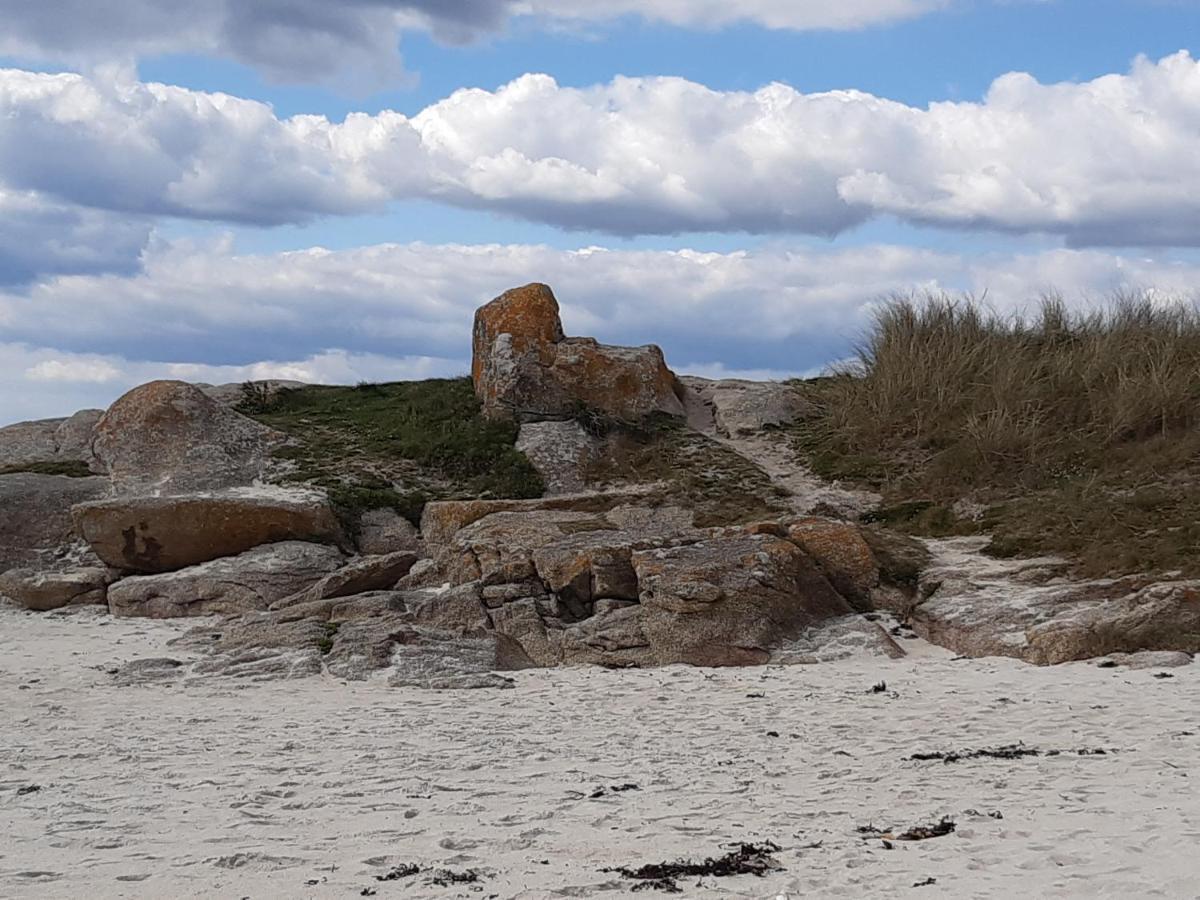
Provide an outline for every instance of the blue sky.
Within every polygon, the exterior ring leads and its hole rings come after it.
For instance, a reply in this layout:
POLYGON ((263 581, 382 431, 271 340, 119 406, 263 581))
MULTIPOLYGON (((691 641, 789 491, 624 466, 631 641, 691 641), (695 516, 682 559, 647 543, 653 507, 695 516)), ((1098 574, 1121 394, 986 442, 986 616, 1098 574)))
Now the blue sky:
POLYGON ((108 403, 135 382, 161 376, 223 381, 276 375, 320 380, 419 377, 465 371, 472 308, 517 282, 548 280, 560 295, 568 331, 623 342, 660 342, 678 370, 774 377, 811 371, 845 356, 876 302, 891 291, 969 290, 1015 310, 1051 288, 1080 305, 1124 287, 1190 299, 1200 259, 1200 7, 1166 0, 845 0, 837 6, 801 0, 750 0, 733 8, 711 1, 371 0, 336 5, 304 0, 251 4, 198 0, 184 11, 164 0, 65 0, 40 6, 0 1, 0 206, 0 423, 108 403))

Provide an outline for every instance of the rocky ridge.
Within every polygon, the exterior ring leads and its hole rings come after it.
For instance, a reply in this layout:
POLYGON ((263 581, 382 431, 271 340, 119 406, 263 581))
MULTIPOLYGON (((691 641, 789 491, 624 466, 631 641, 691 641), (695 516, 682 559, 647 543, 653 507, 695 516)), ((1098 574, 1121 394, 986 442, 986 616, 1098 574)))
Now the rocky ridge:
POLYGON ((707 666, 811 663, 859 652, 903 656, 903 643, 881 625, 891 615, 923 637, 968 656, 1005 655, 1040 664, 1143 651, 1200 652, 1200 583, 1133 577, 1086 583, 1068 581, 1058 560, 997 561, 981 555, 979 540, 917 541, 858 521, 879 499, 821 482, 806 471, 774 430, 806 415, 805 402, 789 384, 676 378, 657 347, 619 348, 565 335, 554 293, 537 283, 510 291, 478 310, 472 374, 484 414, 521 423, 517 444, 541 474, 548 490, 541 499, 483 497, 426 503, 418 528, 385 504, 366 508, 350 527, 321 488, 277 485, 278 451, 294 441, 233 407, 248 395, 266 397, 297 386, 274 383, 244 390, 159 381, 133 389, 105 412, 0 428, 0 462, 13 467, 75 462, 97 474, 85 478, 12 471, 0 477, 0 595, 33 611, 105 603, 115 616, 208 617, 182 643, 205 654, 192 668, 194 675, 260 678, 300 677, 326 672, 345 679, 385 676, 392 683, 444 688, 506 686, 503 670, 555 665, 648 666, 679 664, 707 666), (718 446, 756 474, 772 495, 716 526, 698 522, 698 504, 667 482, 598 482, 597 464, 612 461, 625 434, 639 433, 647 454, 664 419, 672 433, 718 446))

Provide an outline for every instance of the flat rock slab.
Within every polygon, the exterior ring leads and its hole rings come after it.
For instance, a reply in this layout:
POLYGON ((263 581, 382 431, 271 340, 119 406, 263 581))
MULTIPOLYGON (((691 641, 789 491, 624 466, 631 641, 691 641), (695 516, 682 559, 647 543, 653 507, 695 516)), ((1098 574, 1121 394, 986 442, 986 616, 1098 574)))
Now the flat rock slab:
POLYGON ((654 498, 661 493, 660 489, 652 485, 600 492, 589 492, 523 500, 474 500, 429 502, 424 509, 421 522, 421 534, 427 545, 447 544, 462 529, 490 515, 503 512, 524 513, 542 511, 607 512, 621 506, 636 504, 653 504, 654 498))
POLYGON ((274 602, 309 587, 341 566, 345 558, 336 548, 300 541, 293 541, 260 546, 236 556, 214 560, 172 572, 123 578, 111 587, 108 594, 109 607, 114 616, 164 618, 228 614, 265 609, 274 602))
POLYGON ((313 601, 350 596, 367 592, 391 589, 410 571, 419 558, 414 553, 402 551, 385 555, 362 557, 331 573, 298 593, 286 596, 270 605, 272 609, 286 608, 313 601))
POLYGON ((295 540, 336 544, 344 543, 341 527, 325 497, 318 492, 265 487, 209 493, 159 497, 121 497, 79 504, 71 512, 77 530, 104 563, 127 572, 155 573, 172 571, 223 557, 235 556, 260 545, 295 540))
POLYGON ((34 611, 49 611, 69 606, 92 605, 102 605, 106 603, 106 589, 112 578, 107 569, 100 568, 82 568, 62 571, 40 571, 32 569, 13 569, 0 574, 0 596, 6 596, 24 608, 34 611))
POLYGON ((1155 582, 1145 577, 1074 582, 1065 577, 1063 561, 1051 558, 1018 560, 994 560, 980 554, 987 538, 958 538, 928 542, 935 558, 922 577, 922 594, 928 597, 911 611, 912 626, 920 636, 965 656, 1011 656, 1040 666, 1144 650, 1200 652, 1200 581, 1155 582))

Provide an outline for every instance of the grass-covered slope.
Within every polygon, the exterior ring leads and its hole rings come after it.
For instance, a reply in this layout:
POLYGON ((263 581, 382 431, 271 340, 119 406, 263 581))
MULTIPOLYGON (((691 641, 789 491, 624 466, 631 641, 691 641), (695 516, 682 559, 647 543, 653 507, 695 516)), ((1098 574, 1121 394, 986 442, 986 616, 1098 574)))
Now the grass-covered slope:
POLYGON ((1058 301, 1047 301, 1032 321, 999 316, 966 301, 934 296, 920 301, 895 301, 882 309, 850 372, 801 385, 820 412, 796 429, 795 444, 820 475, 866 484, 884 492, 887 522, 929 535, 992 530, 994 553, 1027 555, 1053 551, 1071 556, 1084 574, 1179 571, 1200 576, 1200 315, 1194 307, 1157 304, 1145 299, 1118 299, 1102 312, 1071 314, 1058 301))
POLYGON ((518 430, 516 424, 484 420, 469 378, 458 378, 345 387, 313 386, 259 395, 249 385, 239 411, 298 439, 275 453, 288 464, 280 468, 286 480, 313 483, 327 489, 336 505, 349 515, 365 509, 389 506, 416 520, 424 503, 431 499, 490 496, 522 499, 542 495, 542 480, 525 456, 514 448, 518 430))

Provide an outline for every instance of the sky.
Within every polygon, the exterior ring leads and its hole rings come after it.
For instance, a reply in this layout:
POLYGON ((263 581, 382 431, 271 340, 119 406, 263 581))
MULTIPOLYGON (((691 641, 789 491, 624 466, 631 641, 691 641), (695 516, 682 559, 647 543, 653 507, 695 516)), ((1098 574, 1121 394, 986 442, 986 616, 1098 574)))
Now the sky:
POLYGON ((1195 301, 1200 288, 1200 5, 1190 0, 424 0, 0 0, 0 425, 107 405, 132 386, 159 377, 214 382, 276 377, 337 384, 466 374, 473 310, 508 288, 539 280, 555 288, 567 332, 622 344, 658 343, 677 372, 775 379, 814 373, 849 356, 882 301, 929 290, 969 293, 1006 312, 1028 309, 1050 291, 1083 308, 1121 291, 1151 291, 1164 302, 1195 301))

